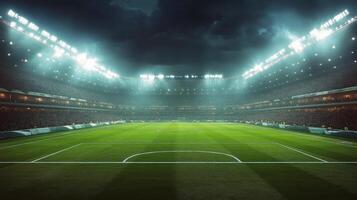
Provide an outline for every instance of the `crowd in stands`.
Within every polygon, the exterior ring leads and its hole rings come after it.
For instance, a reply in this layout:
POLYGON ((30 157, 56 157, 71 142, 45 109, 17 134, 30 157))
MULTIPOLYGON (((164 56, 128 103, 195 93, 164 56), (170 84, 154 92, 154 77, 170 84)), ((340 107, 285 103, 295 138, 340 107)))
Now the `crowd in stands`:
POLYGON ((0 80, 0 88, 4 88, 8 90, 14 90, 12 89, 20 90, 26 92, 37 92, 57 95, 76 98, 102 102, 106 102, 111 101, 110 94, 103 95, 103 93, 93 90, 86 88, 75 86, 69 84, 65 84, 56 80, 51 79, 34 74, 30 75, 20 70, 0 70, 1 77, 0 80))
POLYGON ((340 129, 357 130, 357 106, 353 107, 331 108, 302 109, 292 110, 282 110, 258 112, 249 112, 239 116, 239 119, 243 121, 266 121, 274 123, 279 123, 291 125, 307 126, 316 127, 322 127, 336 129, 340 129))
POLYGON ((47 127, 59 126, 77 124, 94 123, 98 122, 117 121, 122 119, 116 114, 105 112, 82 111, 64 110, 43 109, 29 108, 17 108, 1 106, 0 109, 0 131, 18 130, 34 128, 47 127))

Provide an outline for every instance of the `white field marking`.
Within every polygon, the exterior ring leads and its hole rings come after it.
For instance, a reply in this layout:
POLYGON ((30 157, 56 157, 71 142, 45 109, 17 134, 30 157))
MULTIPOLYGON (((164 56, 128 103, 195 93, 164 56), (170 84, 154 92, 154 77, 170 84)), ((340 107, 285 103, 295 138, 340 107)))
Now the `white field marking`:
POLYGON ((56 136, 54 137, 47 138, 33 141, 21 143, 20 144, 16 144, 7 146, 0 147, 0 150, 16 147, 21 146, 28 144, 37 143, 43 141, 55 139, 60 138, 69 134, 73 133, 75 131, 71 131, 64 133, 56 136))
POLYGON ((233 155, 220 152, 206 151, 188 151, 190 150, 182 151, 176 151, 172 150, 174 151, 156 151, 140 153, 132 155, 124 159, 123 162, 126 163, 128 162, 128 160, 134 157, 145 155, 153 154, 168 153, 203 153, 210 154, 223 155, 232 158, 238 162, 242 162, 241 160, 234 156, 233 155))
POLYGON ((313 158, 322 162, 323 162, 327 163, 328 161, 322 159, 307 153, 295 148, 291 147, 278 143, 275 143, 281 146, 294 151, 307 156, 313 158))
POLYGON ((0 161, 0 164, 319 164, 323 165, 332 164, 357 164, 357 161, 333 161, 329 162, 311 161, 251 161, 235 162, 237 161, 231 162, 178 162, 138 162, 132 161, 134 162, 112 161, 40 161, 36 162, 26 161, 0 161))
POLYGON ((80 145, 81 145, 81 143, 76 145, 73 145, 73 146, 60 150, 55 152, 39 158, 32 161, 31 162, 33 163, 38 161, 49 157, 54 155, 65 151, 79 146, 80 145))
POLYGON ((330 140, 326 141, 326 140, 323 142, 330 143, 340 145, 345 146, 343 147, 357 148, 357 145, 354 144, 356 143, 344 141, 339 142, 329 141, 330 140))
MULTIPOLYGON (((304 136, 304 139, 309 139, 307 140, 313 141, 329 143, 334 144, 341 145, 346 147, 357 148, 357 143, 353 142, 349 142, 349 144, 345 143, 346 141, 344 140, 331 138, 315 135, 310 134, 306 133, 301 133, 290 130, 278 129, 279 130, 284 131, 288 131, 293 133, 284 133, 286 134, 290 134, 294 133, 295 135, 304 136)), ((250 126, 260 127, 262 128, 266 128, 268 127, 264 127, 253 125, 251 124, 250 126)), ((248 124, 243 124, 241 125, 245 125, 249 126, 248 124)))
POLYGON ((223 145, 238 145, 257 144, 275 144, 275 142, 258 142, 240 143, 161 143, 143 142, 136 142, 132 143, 128 142, 120 143, 107 142, 109 143, 103 142, 86 142, 81 144, 89 145, 149 145, 147 144, 154 145, 223 145))

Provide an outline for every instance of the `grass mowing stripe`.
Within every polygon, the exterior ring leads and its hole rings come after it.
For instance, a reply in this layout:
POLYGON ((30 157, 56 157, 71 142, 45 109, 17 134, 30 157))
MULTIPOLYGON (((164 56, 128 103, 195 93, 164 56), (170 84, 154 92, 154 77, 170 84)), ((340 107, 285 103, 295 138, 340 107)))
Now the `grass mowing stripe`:
POLYGON ((288 149, 292 150, 307 156, 313 158, 322 162, 326 162, 325 163, 329 161, 327 161, 312 155, 304 152, 298 149, 291 147, 278 143, 275 144, 277 144, 288 149))
POLYGON ((72 146, 58 151, 47 155, 40 158, 36 159, 30 162, 32 162, 32 163, 36 162, 40 160, 42 160, 49 157, 65 151, 76 147, 82 144, 80 143, 81 144, 74 145, 72 146))

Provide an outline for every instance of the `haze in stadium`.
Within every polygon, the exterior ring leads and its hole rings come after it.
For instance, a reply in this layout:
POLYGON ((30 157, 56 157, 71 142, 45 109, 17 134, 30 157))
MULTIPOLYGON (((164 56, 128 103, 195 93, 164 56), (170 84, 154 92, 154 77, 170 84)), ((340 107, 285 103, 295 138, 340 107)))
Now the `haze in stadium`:
POLYGON ((0 8, 0 199, 134 199, 177 200, 212 199, 357 199, 357 3, 353 0, 326 1, 316 0, 204 0, 112 0, 108 1, 90 0, 1 0, 0 8))

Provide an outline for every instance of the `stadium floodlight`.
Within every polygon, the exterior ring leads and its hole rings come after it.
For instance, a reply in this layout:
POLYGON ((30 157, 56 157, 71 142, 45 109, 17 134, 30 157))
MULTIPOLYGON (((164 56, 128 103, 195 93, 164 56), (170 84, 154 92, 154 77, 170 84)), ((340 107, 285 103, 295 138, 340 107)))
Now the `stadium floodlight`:
POLYGON ((320 28, 316 28, 309 32, 309 34, 294 41, 288 45, 289 49, 284 49, 278 52, 264 61, 263 63, 259 65, 261 67, 254 66, 250 69, 244 72, 241 76, 245 79, 248 79, 282 61, 295 54, 295 53, 299 53, 303 52, 305 48, 325 39, 329 37, 338 31, 344 28, 357 21, 357 16, 349 19, 345 18, 350 14, 348 10, 344 10, 344 11, 338 14, 321 25, 320 28))
POLYGON ((24 25, 27 25, 29 22, 27 19, 21 16, 19 16, 18 19, 19 22, 24 25))
POLYGON ((67 45, 64 41, 60 40, 59 43, 60 46, 64 48, 68 47, 67 46, 67 45))
POLYGON ((15 28, 17 24, 15 24, 17 23, 13 21, 10 23, 10 27, 15 28))
POLYGON ((40 58, 42 58, 43 55, 40 53, 39 53, 36 55, 40 58))
POLYGON ((31 22, 28 26, 31 30, 36 31, 40 30, 39 29, 39 27, 35 24, 31 22))
POLYGON ((95 70, 97 65, 97 60, 94 58, 88 58, 82 66, 84 69, 91 71, 95 70))
POLYGON ((334 32, 330 29, 313 29, 310 33, 311 37, 315 38, 318 41, 322 40, 326 38, 334 32))
POLYGON ((50 33, 46 32, 48 31, 42 30, 41 35, 47 38, 50 38, 51 37, 50 33))
POLYGON ((303 43, 304 38, 300 38, 302 39, 298 39, 292 42, 289 46, 289 48, 290 48, 296 52, 297 53, 301 52, 303 51, 305 47, 303 43))
POLYGON ((140 77, 142 80, 149 81, 153 81, 155 79, 155 75, 151 74, 141 74, 140 77))
POLYGON ((223 79, 223 75, 221 74, 206 74, 202 77, 204 77, 204 79, 223 79))
POLYGON ((56 36, 52 35, 51 34, 50 40, 53 42, 57 42, 58 38, 56 36))
POLYGON ((14 17, 14 18, 18 16, 17 13, 12 10, 9 10, 9 12, 7 12, 7 15, 11 16, 9 17, 14 17))
POLYGON ((65 50, 57 46, 54 47, 54 52, 53 57, 58 58, 62 57, 64 55, 65 51, 65 50))
MULTIPOLYGON (((55 36, 45 30, 40 30, 40 27, 34 23, 19 15, 13 10, 9 10, 8 15, 12 18, 14 18, 14 21, 10 22, 9 26, 14 29, 18 31, 39 42, 48 46, 54 50, 52 57, 59 58, 65 55, 68 56, 79 64, 82 69, 88 70, 97 72, 102 75, 110 79, 119 77, 119 75, 113 72, 98 64, 95 58, 90 58, 84 53, 79 53, 77 49, 68 44, 64 41, 59 39, 55 36), (21 25, 26 25, 23 27, 17 26, 17 22, 21 25)), ((42 54, 38 54, 38 57, 42 57, 42 54)))
POLYGON ((146 74, 141 74, 140 77, 142 79, 147 79, 148 75, 146 74))
POLYGON ((86 53, 82 53, 76 56, 76 61, 80 64, 85 64, 87 60, 87 54, 86 53))
POLYGON ((18 26, 17 29, 18 31, 23 32, 24 32, 24 28, 20 26, 18 26))
POLYGON ((77 54, 78 52, 78 50, 76 48, 72 47, 71 50, 72 53, 77 54))
POLYGON ((163 74, 159 74, 158 76, 157 74, 157 78, 161 80, 164 79, 164 75, 163 74))

